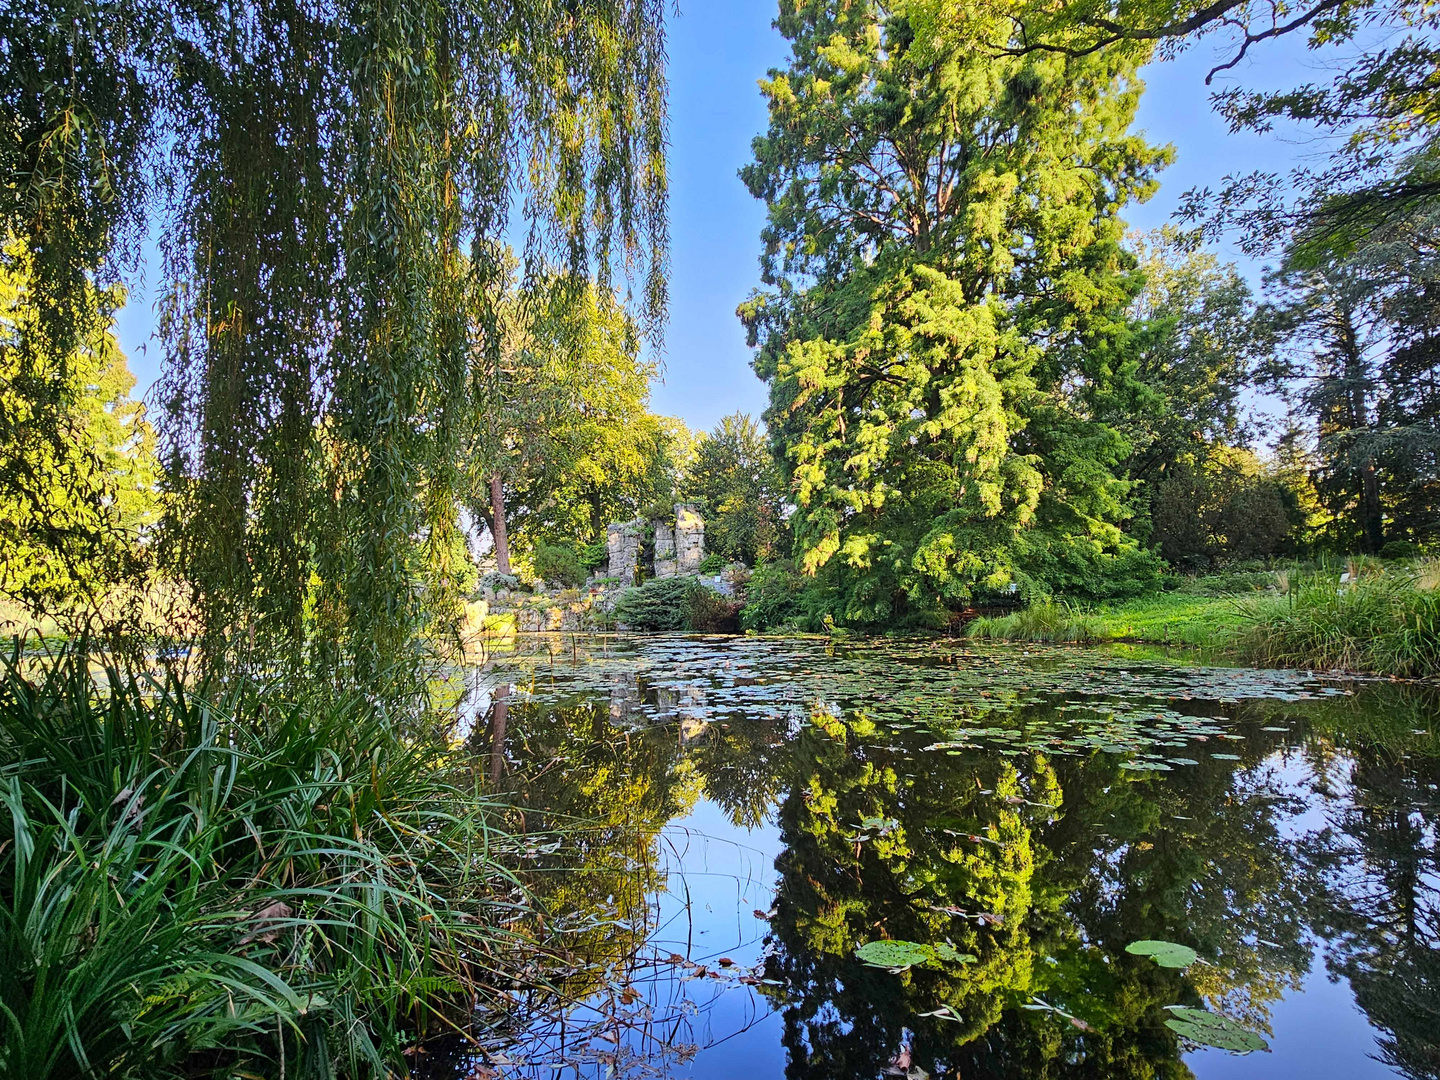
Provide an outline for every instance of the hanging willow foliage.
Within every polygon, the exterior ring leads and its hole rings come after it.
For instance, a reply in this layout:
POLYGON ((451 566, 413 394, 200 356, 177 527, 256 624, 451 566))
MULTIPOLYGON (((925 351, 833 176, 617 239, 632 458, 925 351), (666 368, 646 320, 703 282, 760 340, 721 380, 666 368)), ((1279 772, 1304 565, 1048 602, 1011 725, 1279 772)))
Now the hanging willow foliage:
POLYGON ((211 657, 263 644, 265 654, 352 661, 361 677, 404 655, 427 623, 447 618, 459 474, 458 449, 469 362, 495 321, 465 317, 496 292, 498 243, 521 210, 529 264, 560 263, 576 277, 624 275, 643 323, 657 333, 665 302, 665 99, 662 0, 253 0, 217 5, 151 0, 43 0, 29 15, 4 15, 5 102, 16 138, 5 146, 5 223, 34 241, 47 226, 34 185, 55 187, 76 238, 46 254, 79 282, 106 265, 121 231, 151 196, 163 209, 167 291, 160 318, 168 350, 162 434, 174 499, 167 548, 195 591, 211 657), (80 166, 35 177, 67 115, 84 117, 86 137, 65 145, 80 166), (78 56, 89 81, 66 76, 78 56))

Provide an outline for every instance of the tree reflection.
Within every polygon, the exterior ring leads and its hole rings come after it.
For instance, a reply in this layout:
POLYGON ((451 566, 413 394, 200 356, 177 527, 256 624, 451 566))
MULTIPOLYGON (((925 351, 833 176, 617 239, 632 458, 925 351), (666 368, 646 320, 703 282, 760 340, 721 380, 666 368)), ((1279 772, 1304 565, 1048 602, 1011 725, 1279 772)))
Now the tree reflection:
POLYGON ((1213 763, 1161 775, 1122 772, 1113 756, 1053 757, 1031 752, 952 752, 916 758, 876 737, 863 715, 842 719, 822 711, 794 743, 796 769, 779 814, 784 842, 770 973, 779 983, 772 996, 785 1004, 785 1038, 793 1078, 876 1076, 899 1061, 938 1075, 1013 1077, 1186 1077, 1175 1036, 1164 1026, 1162 1004, 1208 1002, 1263 1025, 1268 1005, 1303 972, 1308 957, 1301 914, 1308 889, 1294 850, 1275 824, 1288 803, 1266 771, 1213 763), (860 944, 878 938, 950 943, 977 962, 894 974, 866 966, 853 956, 860 944), (1182 975, 1124 953, 1125 945, 1144 936, 1190 943, 1208 962, 1182 975), (1026 1010, 1038 1001, 1059 1011, 1026 1010))
POLYGON ((1349 980, 1357 1003, 1380 1033, 1380 1059, 1415 1080, 1440 1077, 1440 864, 1436 838, 1440 828, 1440 758, 1411 756, 1380 747, 1356 748, 1348 776, 1349 793, 1334 792, 1328 802, 1327 827, 1312 839, 1311 855, 1325 882, 1312 914, 1318 931, 1333 941, 1326 961, 1330 971, 1349 980))

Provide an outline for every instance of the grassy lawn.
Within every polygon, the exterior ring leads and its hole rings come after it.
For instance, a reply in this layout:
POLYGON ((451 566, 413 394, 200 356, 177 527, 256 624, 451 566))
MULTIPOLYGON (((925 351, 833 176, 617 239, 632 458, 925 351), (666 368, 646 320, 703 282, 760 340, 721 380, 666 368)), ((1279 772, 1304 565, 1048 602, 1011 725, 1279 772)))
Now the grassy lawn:
POLYGON ((1102 607, 1093 613, 1107 638, 1167 644, 1181 644, 1209 648, 1218 648, 1230 643, 1248 621, 1241 612, 1270 601, 1262 595, 1253 592, 1221 596, 1198 596, 1181 593, 1166 593, 1102 607))

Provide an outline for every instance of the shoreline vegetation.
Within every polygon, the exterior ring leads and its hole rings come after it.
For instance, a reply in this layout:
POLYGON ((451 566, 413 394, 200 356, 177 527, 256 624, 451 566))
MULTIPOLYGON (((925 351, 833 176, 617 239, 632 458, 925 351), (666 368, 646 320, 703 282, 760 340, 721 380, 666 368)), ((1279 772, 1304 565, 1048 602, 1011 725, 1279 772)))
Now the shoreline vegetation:
POLYGON ((1345 567, 1310 570, 1277 570, 1263 575, 1247 574, 1249 589, 1227 588, 1223 578, 1202 579, 1179 590, 1107 604, 1083 605, 1050 599, 1039 600, 1009 615, 977 617, 966 625, 966 636, 978 640, 1091 645, 1124 642, 1194 647, 1216 655, 1260 666, 1315 669, 1407 679, 1440 678, 1440 566, 1433 562, 1394 568, 1375 561, 1352 560, 1345 567), (1262 588, 1254 579, 1258 576, 1271 579, 1262 588))
POLYGON ((0 831, 0 1007, 4 1074, 36 1080, 74 1076, 286 1075, 317 1076, 404 1075, 406 1050, 423 1037, 466 1029, 476 1009, 501 1008, 504 988, 541 946, 520 936, 528 895, 511 870, 537 838, 517 838, 501 824, 508 811, 482 789, 472 761, 451 753, 439 721, 423 710, 392 710, 354 690, 329 690, 323 682, 266 684, 244 678, 187 685, 179 677, 96 672, 88 643, 78 640, 59 654, 0 657, 0 790, 7 827, 0 831))

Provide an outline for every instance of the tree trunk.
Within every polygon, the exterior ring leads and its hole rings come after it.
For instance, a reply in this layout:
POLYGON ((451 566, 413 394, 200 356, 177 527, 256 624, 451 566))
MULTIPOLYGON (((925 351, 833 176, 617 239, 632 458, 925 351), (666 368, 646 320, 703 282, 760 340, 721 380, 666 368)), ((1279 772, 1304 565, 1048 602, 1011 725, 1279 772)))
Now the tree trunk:
POLYGON ((1383 513, 1380 502, 1378 477, 1373 461, 1367 460, 1362 469, 1362 479, 1361 520, 1365 545, 1370 554, 1378 554, 1384 543, 1383 513))
POLYGON ((502 479, 498 474, 493 474, 490 480, 491 525, 498 571, 503 574, 511 574, 510 555, 505 520, 505 510, 502 479))
POLYGON ((491 713, 491 737, 489 779, 492 791, 497 789, 504 772, 505 758, 504 754, 507 729, 508 713, 509 685, 505 684, 496 688, 491 713))

